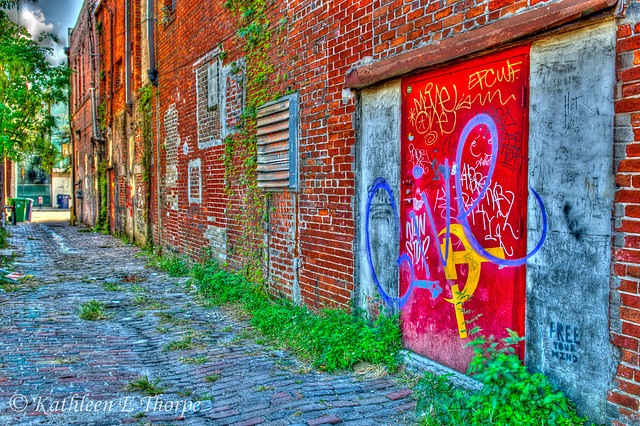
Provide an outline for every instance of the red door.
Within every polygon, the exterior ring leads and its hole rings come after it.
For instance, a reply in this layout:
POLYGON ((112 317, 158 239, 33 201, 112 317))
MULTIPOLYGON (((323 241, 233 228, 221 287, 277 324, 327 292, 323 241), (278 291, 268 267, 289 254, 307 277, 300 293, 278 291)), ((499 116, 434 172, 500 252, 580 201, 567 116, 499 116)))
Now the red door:
POLYGON ((526 236, 527 176, 527 96, 529 48, 524 47, 474 60, 455 66, 405 79, 402 85, 401 249, 400 256, 400 294, 409 295, 402 309, 404 343, 407 348, 460 371, 465 372, 474 351, 463 346, 472 339, 470 330, 479 326, 485 336, 507 337, 507 327, 524 336, 526 236))

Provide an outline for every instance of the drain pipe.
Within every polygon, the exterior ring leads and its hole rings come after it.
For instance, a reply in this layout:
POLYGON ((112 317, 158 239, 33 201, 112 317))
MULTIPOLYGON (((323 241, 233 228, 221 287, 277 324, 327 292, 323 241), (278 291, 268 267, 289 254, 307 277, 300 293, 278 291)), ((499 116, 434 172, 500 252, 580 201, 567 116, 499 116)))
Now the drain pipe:
POLYGON ((126 97, 126 108, 130 115, 132 112, 131 89, 131 50, 130 7, 130 0, 125 0, 125 46, 125 53, 126 59, 125 64, 126 70, 125 74, 126 79, 125 83, 126 91, 125 95, 126 97))
POLYGON ((156 163, 156 189, 157 193, 156 197, 157 209, 157 249, 160 250, 161 248, 162 219, 161 212, 161 194, 160 171, 161 166, 160 159, 160 140, 159 123, 160 119, 159 100, 159 93, 160 92, 156 91, 156 163))
POLYGON ((155 13, 151 13, 155 10, 155 4, 154 0, 147 0, 147 39, 149 62, 149 69, 147 70, 147 74, 150 81, 154 86, 158 87, 158 72, 155 65, 155 56, 154 33, 155 18, 153 18, 154 14, 155 13))
POLYGON ((155 16, 155 0, 147 0, 147 36, 148 42, 149 70, 147 70, 148 77, 152 85, 156 87, 155 93, 156 115, 155 123, 156 131, 156 188, 157 222, 156 244, 157 252, 160 253, 162 246, 162 199, 160 173, 161 166, 160 151, 160 134, 159 127, 160 117, 159 94, 158 86, 159 84, 158 72, 156 68, 154 36, 155 16))

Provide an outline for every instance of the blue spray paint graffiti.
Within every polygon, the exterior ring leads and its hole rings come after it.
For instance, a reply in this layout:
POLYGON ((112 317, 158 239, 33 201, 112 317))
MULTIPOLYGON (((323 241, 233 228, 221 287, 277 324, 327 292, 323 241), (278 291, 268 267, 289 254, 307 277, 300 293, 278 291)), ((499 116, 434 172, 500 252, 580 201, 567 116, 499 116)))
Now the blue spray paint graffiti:
MULTIPOLYGON (((462 156, 467 139, 470 133, 476 126, 486 125, 491 135, 492 145, 491 161, 484 186, 469 208, 465 209, 463 199, 461 177, 461 173, 455 173, 455 181, 458 212, 457 218, 469 243, 475 252, 491 262, 503 266, 519 266, 525 264, 527 260, 538 252, 546 239, 547 229, 547 217, 543 201, 534 189, 529 187, 536 199, 540 208, 542 217, 542 231, 540 239, 535 248, 524 257, 515 259, 502 259, 491 254, 481 246, 473 234, 468 221, 468 216, 482 200, 491 183, 498 155, 499 141, 497 128, 492 117, 486 114, 478 114, 471 119, 464 128, 459 139, 456 160, 456 165, 462 165, 462 156)), ((406 261, 411 275, 410 284, 404 294, 397 298, 389 296, 384 290, 378 280, 372 260, 369 231, 371 204, 376 191, 382 189, 387 192, 394 215, 394 221, 397 233, 399 224, 399 218, 391 188, 383 178, 377 178, 373 183, 368 195, 365 226, 368 262, 374 281, 383 300, 388 304, 396 304, 401 309, 410 298, 413 287, 424 288, 430 291, 433 299, 443 293, 438 281, 416 280, 413 261, 408 254, 401 254, 398 258, 397 263, 398 269, 406 261)), ((438 250, 442 264, 446 266, 449 259, 449 247, 451 223, 450 202, 450 182, 451 170, 446 159, 441 175, 445 181, 446 219, 445 252, 443 256, 442 250, 438 250)), ((431 206, 423 190, 420 195, 427 214, 434 238, 438 236, 433 217, 431 206)), ((415 211, 411 211, 409 215, 419 240, 421 235, 415 211)), ((426 271, 426 278, 430 276, 422 243, 420 241, 420 256, 426 271)), ((425 171, 417 165, 413 170, 414 179, 420 179, 425 171)))

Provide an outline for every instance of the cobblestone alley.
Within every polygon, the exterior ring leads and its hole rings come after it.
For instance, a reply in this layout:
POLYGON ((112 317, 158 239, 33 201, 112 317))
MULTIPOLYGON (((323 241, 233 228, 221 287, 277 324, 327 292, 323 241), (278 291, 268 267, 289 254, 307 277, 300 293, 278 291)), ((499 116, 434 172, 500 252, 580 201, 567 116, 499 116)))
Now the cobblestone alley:
POLYGON ((351 425, 410 424, 414 407, 408 388, 389 377, 365 380, 354 374, 333 375, 310 371, 284 352, 256 343, 245 321, 228 315, 220 307, 208 308, 199 304, 194 294, 187 291, 186 278, 173 278, 162 272, 145 267, 145 257, 136 257, 140 250, 108 235, 83 231, 62 222, 23 223, 11 228, 11 244, 17 256, 14 263, 19 272, 35 276, 32 280, 0 295, 0 425, 60 425, 79 424, 102 425, 132 424, 213 425, 298 424, 302 425, 339 424, 351 425), (93 299, 104 302, 108 318, 98 321, 80 320, 78 314, 78 305, 93 299), (151 397, 140 391, 126 391, 128 383, 144 375, 164 390, 162 394, 151 397), (197 349, 165 351, 167 344, 189 336, 197 349))

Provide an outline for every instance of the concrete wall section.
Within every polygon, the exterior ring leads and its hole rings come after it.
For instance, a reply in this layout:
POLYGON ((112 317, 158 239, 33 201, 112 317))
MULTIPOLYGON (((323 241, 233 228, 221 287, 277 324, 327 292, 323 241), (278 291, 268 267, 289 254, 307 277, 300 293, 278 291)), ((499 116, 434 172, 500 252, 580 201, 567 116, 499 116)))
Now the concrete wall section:
POLYGON ((397 262, 399 250, 399 229, 398 218, 400 195, 400 115, 401 93, 400 80, 363 90, 361 94, 360 111, 361 118, 360 141, 358 155, 358 176, 357 229, 358 245, 355 254, 358 269, 357 280, 359 289, 357 294, 358 306, 366 309, 371 313, 376 313, 382 299, 369 262, 369 252, 377 280, 385 294, 394 298, 398 298, 398 273, 397 262), (392 191, 394 202, 393 206, 386 190, 377 184, 384 181, 392 191), (372 193, 375 187, 379 188, 372 193))
MULTIPOLYGON (((614 350, 609 341, 609 290, 611 247, 611 214, 615 185, 612 170, 615 67, 615 22, 604 23, 534 43, 531 48, 530 89, 529 184, 541 196, 546 210, 548 229, 544 246, 527 262, 526 364, 533 369, 544 373, 565 392, 592 421, 601 422, 605 420, 607 391, 610 386, 617 362, 614 350)), ((542 234, 542 215, 537 202, 530 192, 528 212, 528 252, 534 248, 542 234)))
POLYGON ((52 207, 59 207, 57 200, 57 194, 72 195, 71 175, 70 172, 55 171, 60 169, 54 168, 52 174, 52 182, 51 186, 52 198, 52 207))

